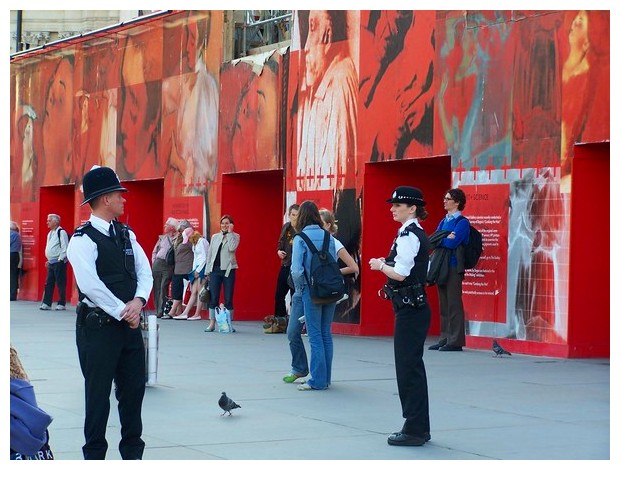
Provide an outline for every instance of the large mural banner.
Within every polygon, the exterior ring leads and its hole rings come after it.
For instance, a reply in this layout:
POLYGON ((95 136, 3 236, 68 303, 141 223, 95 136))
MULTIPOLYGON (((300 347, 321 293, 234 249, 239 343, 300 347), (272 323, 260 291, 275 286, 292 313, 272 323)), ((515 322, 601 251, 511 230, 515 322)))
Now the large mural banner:
MULTIPOLYGON (((503 336, 529 341, 566 344, 568 332, 568 285, 574 144, 609 141, 610 79, 609 11, 511 11, 294 10, 290 47, 223 63, 224 11, 177 11, 133 26, 11 60, 10 215, 23 228, 27 269, 37 260, 41 186, 75 185, 78 200, 81 176, 95 164, 114 167, 123 181, 153 180, 163 192, 165 215, 187 216, 209 236, 220 220, 223 174, 283 169, 287 206, 309 199, 334 212, 338 225, 337 237, 360 265, 360 275, 349 280, 349 300, 337 306, 337 322, 360 324, 362 204, 365 165, 383 161, 381 168, 399 170, 398 161, 443 162, 446 187, 463 188, 469 197, 465 214, 485 235, 485 255, 478 269, 466 273, 464 288, 469 334, 503 336), (448 155, 452 177, 448 178, 448 155)), ((428 179, 427 188, 442 188, 443 178, 428 179)), ((74 209, 74 221, 82 220, 88 209, 74 209)))

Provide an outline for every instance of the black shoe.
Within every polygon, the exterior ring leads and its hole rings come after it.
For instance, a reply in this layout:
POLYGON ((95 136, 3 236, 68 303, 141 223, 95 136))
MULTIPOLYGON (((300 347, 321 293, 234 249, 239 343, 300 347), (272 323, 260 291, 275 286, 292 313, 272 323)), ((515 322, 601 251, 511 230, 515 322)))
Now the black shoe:
POLYGON ((462 351, 462 347, 459 346, 455 346, 446 344, 446 345, 443 346, 439 348, 439 351, 462 351))
MULTIPOLYGON (((423 435, 425 442, 427 442, 431 440, 431 436, 429 432, 425 432, 423 435)), ((402 434, 402 430, 401 432, 393 432, 392 435, 402 434)))
MULTIPOLYGON (((406 434, 401 432, 391 434, 388 438, 387 442, 389 445, 400 446, 422 446, 427 441, 425 437, 415 436, 406 434)), ((430 440, 430 435, 428 435, 428 436, 430 440)))
POLYGON ((428 350, 439 350, 439 349, 447 344, 447 339, 443 339, 438 342, 439 343, 434 344, 429 347, 428 346, 428 350))

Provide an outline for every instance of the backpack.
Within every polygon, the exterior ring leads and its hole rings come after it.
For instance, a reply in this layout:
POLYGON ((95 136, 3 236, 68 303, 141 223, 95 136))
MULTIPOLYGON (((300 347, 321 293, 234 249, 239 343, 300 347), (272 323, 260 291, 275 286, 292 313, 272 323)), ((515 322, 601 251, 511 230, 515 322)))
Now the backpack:
POLYGON ((329 244, 330 236, 329 232, 325 231, 322 248, 319 252, 307 235, 302 232, 297 233, 305 242, 308 246, 312 255, 310 273, 308 278, 308 272, 304 272, 310 288, 310 293, 313 303, 318 304, 327 304, 334 303, 342 298, 346 290, 344 278, 340 271, 339 265, 329 252, 329 244))
MULTIPOLYGON (((467 269, 472 269, 477 265, 483 250, 483 243, 482 234, 474 227, 470 224, 469 242, 463 244, 464 268, 467 269)), ((460 214, 457 219, 456 223, 465 217, 460 214)))
POLYGON ((175 265, 175 254, 174 245, 168 236, 166 234, 166 237, 170 245, 165 258, 166 264, 170 266, 175 265))
POLYGON ((67 234, 67 247, 68 245, 68 241, 71 239, 72 235, 67 232, 64 228, 60 227, 57 230, 58 240, 59 238, 59 244, 62 245, 61 236, 61 230, 64 230, 67 234))

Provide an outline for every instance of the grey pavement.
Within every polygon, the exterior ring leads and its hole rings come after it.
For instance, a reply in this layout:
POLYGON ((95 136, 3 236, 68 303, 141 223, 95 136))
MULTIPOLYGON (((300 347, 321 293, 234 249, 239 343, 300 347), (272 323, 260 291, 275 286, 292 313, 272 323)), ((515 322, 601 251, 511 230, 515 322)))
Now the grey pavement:
MULTIPOLYGON (((291 362, 285 334, 262 334, 262 321, 235 322, 236 334, 205 333, 206 321, 160 320, 157 383, 147 388, 143 409, 145 460, 524 460, 610 460, 610 359, 563 359, 513 354, 508 357, 495 357, 491 350, 467 350, 463 352, 424 351, 429 387, 432 440, 423 447, 396 447, 386 444, 387 435, 403 426, 396 386, 391 337, 334 336, 333 382, 329 390, 303 392, 281 381, 291 362), (222 390, 242 406, 230 416, 222 416, 217 401, 222 390)), ((16 348, 33 383, 40 406, 55 418, 50 427, 51 446, 58 460, 81 460, 83 412, 83 381, 78 362, 74 335, 75 309, 70 305, 67 311, 39 311, 37 302, 10 302, 10 341, 16 348)), ((120 459, 117 447, 120 437, 116 401, 113 397, 108 429, 108 459, 120 459)))

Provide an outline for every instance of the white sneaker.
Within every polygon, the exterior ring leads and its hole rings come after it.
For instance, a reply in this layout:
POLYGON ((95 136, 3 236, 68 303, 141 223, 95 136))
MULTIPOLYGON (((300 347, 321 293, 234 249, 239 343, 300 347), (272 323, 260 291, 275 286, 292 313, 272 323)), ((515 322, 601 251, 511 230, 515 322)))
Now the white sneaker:
POLYGON ((66 310, 66 307, 63 305, 57 305, 55 309, 56 310, 66 310))
POLYGON ((42 303, 40 307, 38 308, 41 310, 51 310, 51 306, 49 306, 46 304, 42 303))

